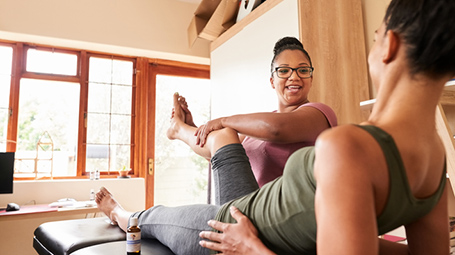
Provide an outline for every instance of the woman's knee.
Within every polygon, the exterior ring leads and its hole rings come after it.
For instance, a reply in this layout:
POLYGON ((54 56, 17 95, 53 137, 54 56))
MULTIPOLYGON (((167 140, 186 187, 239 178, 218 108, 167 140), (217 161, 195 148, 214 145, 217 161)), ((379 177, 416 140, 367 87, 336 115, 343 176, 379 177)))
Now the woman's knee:
POLYGON ((225 128, 212 132, 214 136, 213 139, 218 140, 226 140, 233 141, 230 143, 238 143, 240 142, 239 137, 237 131, 231 128, 225 128))
POLYGON ((224 129, 217 130, 210 133, 208 139, 208 144, 209 142, 211 149, 212 147, 212 152, 214 152, 218 149, 228 144, 239 143, 240 143, 240 140, 237 131, 231 128, 222 128, 224 129))

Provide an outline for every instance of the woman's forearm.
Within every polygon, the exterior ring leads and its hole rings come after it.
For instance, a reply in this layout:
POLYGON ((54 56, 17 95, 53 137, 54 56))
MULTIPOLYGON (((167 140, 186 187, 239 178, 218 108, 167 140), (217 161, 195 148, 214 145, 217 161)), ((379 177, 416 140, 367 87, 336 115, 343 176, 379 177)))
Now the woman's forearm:
POLYGON ((280 143, 286 143, 310 141, 314 141, 319 134, 324 130, 329 128, 329 124, 324 114, 315 108, 305 107, 307 109, 301 109, 288 113, 256 113, 236 115, 220 118, 221 126, 231 128, 244 135, 267 141, 270 141, 280 143))
POLYGON ((282 123, 278 117, 275 113, 254 113, 252 114, 246 114, 234 115, 220 118, 222 126, 231 128, 235 130, 239 133, 248 136, 253 137, 264 140, 273 141, 279 140, 280 131, 282 123))

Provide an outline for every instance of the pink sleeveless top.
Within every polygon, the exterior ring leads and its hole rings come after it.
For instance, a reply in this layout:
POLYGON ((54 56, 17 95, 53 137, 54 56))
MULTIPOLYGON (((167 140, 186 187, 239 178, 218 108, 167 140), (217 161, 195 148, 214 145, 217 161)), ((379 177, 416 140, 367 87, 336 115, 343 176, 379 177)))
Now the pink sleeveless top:
MULTIPOLYGON (((314 145, 315 141, 305 142, 301 142, 284 144, 265 141, 249 137, 246 137, 242 143, 242 144, 246 151, 246 153, 249 158, 253 173, 260 187, 269 182, 282 175, 285 164, 290 155, 297 150, 303 147, 314 145)), ((337 125, 337 119, 333 110, 327 105, 320 103, 307 103, 299 107, 313 107, 321 111, 327 119, 331 128, 337 125)))

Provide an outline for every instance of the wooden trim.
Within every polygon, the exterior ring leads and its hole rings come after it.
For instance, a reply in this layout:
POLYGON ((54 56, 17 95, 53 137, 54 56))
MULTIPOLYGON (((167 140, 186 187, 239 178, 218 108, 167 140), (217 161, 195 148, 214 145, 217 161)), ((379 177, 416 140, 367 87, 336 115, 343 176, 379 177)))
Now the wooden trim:
POLYGON ((161 74, 164 75, 168 75, 181 76, 188 77, 201 78, 210 79, 210 74, 209 70, 204 70, 194 69, 187 67, 183 68, 183 67, 176 66, 160 65, 153 65, 152 63, 153 69, 153 73, 152 71, 151 75, 161 74))
MULTIPOLYGON (((20 83, 22 69, 23 63, 23 43, 17 43, 13 49, 13 61, 11 82, 10 95, 10 100, 9 104, 12 111, 12 115, 11 115, 8 123, 7 140, 12 140, 17 142, 18 113, 19 105, 20 83)), ((17 143, 7 143, 7 151, 16 151, 17 143)))
POLYGON ((210 66, 208 65, 198 64, 183 62, 170 60, 158 59, 149 59, 149 63, 153 65, 165 66, 176 67, 186 68, 195 70, 210 71, 210 66))
POLYGON ((133 75, 132 86, 131 113, 131 119, 130 126, 131 124, 130 145, 130 164, 129 168, 133 170, 132 174, 136 177, 138 176, 138 169, 136 169, 134 159, 135 158, 138 151, 136 148, 137 144, 136 143, 137 132, 136 128, 137 124, 136 122, 137 116, 137 81, 137 60, 135 59, 133 63, 133 75))
POLYGON ((136 68, 137 72, 136 77, 136 92, 135 96, 136 100, 136 107, 134 113, 136 115, 135 120, 135 134, 133 138, 135 143, 134 149, 135 153, 132 157, 132 167, 135 175, 144 178, 147 184, 148 173, 147 150, 148 131, 147 126, 147 115, 148 111, 147 106, 147 99, 149 88, 148 89, 149 66, 148 58, 138 58, 136 68))
POLYGON ((78 146, 77 155, 77 176, 84 176, 86 167, 86 145, 87 129, 86 125, 87 121, 86 117, 88 104, 88 59, 87 52, 83 51, 81 53, 81 60, 79 69, 80 71, 80 78, 79 82, 80 86, 80 100, 78 124, 78 141, 77 148, 78 146))
POLYGON ((436 126, 439 136, 440 136, 446 151, 447 168, 447 172, 450 178, 451 182, 452 190, 455 190, 455 175, 455 141, 453 135, 451 131, 445 114, 441 104, 439 104, 436 110, 436 126))
POLYGON ((77 76, 56 75, 52 74, 35 73, 31 72, 30 72, 24 72, 21 78, 25 78, 43 80, 49 80, 67 82, 73 82, 78 83, 80 82, 80 78, 77 76))
POLYGON ((14 44, 14 45, 18 42, 9 40, 1 39, 0 40, 0 45, 8 45, 10 46, 14 44))
POLYGON ((210 51, 213 51, 226 42, 242 30, 248 25, 280 3, 285 0, 267 0, 261 4, 249 14, 242 19, 227 30, 211 43, 210 47, 210 51))
MULTIPOLYGON (((147 164, 150 159, 155 160, 155 119, 156 97, 156 78, 158 71, 155 65, 149 65, 148 77, 147 106, 148 111, 147 112, 146 124, 147 128, 147 135, 146 158, 147 164)), ((145 179, 146 201, 146 208, 149 208, 154 205, 154 179, 155 171, 151 174, 147 172, 147 178, 145 179)), ((155 168, 155 163, 152 167, 155 168)))
MULTIPOLYGON (((130 55, 126 55, 111 53, 104 52, 100 51, 83 49, 79 48, 75 48, 59 46, 44 44, 25 42, 23 42, 24 46, 26 47, 40 49, 40 50, 47 49, 53 49, 57 50, 62 53, 67 52, 71 53, 71 52, 75 53, 76 52, 86 51, 89 54, 93 54, 103 56, 109 55, 107 56, 113 56, 123 58, 121 57, 128 58, 137 58, 137 56, 130 55)), ((7 41, 0 39, 0 42, 4 41, 7 42, 7 41)), ((13 43, 18 43, 13 41, 8 41, 13 43)))

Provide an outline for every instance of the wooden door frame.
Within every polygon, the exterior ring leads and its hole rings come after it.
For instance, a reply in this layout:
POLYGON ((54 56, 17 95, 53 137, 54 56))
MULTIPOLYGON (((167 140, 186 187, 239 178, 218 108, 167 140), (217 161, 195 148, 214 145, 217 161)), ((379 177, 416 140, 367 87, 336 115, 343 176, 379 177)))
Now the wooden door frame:
MULTIPOLYGON (((139 92, 146 96, 146 104, 141 104, 146 107, 144 108, 141 115, 147 121, 140 121, 141 125, 145 125, 143 136, 138 138, 139 148, 143 148, 146 153, 140 153, 145 157, 138 158, 144 167, 141 169, 140 177, 145 178, 146 204, 146 208, 149 208, 154 205, 154 182, 155 166, 154 162, 155 156, 155 133, 156 85, 156 75, 166 75, 186 77, 210 79, 210 66, 204 65, 165 60, 150 59, 145 70, 141 70, 147 74, 142 76, 147 78, 147 85, 139 92), (149 163, 151 158, 152 160, 151 165, 152 169, 149 169, 149 163)), ((142 66, 144 63, 142 60, 142 66)))

